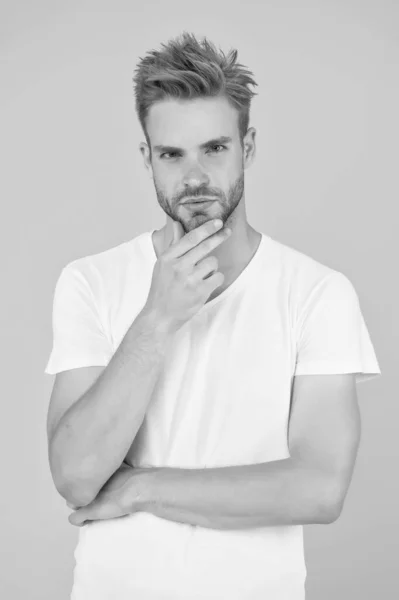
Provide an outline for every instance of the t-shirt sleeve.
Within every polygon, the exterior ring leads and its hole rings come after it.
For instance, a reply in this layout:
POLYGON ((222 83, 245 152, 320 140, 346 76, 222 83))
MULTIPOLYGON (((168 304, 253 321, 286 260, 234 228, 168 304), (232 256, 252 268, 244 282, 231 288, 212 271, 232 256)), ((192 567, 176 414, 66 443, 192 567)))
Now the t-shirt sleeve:
POLYGON ((311 293, 304 306, 298 322, 297 357, 295 375, 310 374, 336 374, 355 373, 357 383, 382 375, 360 306, 358 296, 351 281, 342 273, 335 271, 322 280, 311 293))
POLYGON ((56 283, 53 300, 52 321, 53 343, 51 352, 44 373, 52 374, 74 368, 90 366, 103 366, 107 365, 112 355, 112 350, 110 342, 104 332, 100 319, 94 296, 88 282, 82 273, 74 267, 67 265, 62 270, 56 283))

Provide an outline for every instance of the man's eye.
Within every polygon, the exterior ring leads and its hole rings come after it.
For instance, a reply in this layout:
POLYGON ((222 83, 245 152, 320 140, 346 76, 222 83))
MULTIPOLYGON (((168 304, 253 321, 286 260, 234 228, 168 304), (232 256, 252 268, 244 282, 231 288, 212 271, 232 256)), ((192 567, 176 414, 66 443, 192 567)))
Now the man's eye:
MULTIPOLYGON (((161 159, 165 157, 166 155, 170 155, 168 156, 179 154, 176 152, 164 152, 166 153, 162 153, 160 156, 161 159)), ((221 148, 226 149, 226 146, 219 144, 217 144, 210 147, 210 150, 217 148, 221 148)), ((215 153, 219 153, 221 152, 217 152, 215 153)))

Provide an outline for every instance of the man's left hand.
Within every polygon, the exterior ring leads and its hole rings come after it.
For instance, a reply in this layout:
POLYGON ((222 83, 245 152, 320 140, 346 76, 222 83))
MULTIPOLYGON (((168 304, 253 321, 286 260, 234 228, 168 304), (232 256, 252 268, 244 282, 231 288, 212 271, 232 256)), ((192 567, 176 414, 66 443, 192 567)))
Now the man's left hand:
POLYGON ((143 509, 145 499, 143 480, 143 472, 155 471, 157 468, 132 467, 123 462, 121 467, 116 471, 101 489, 94 500, 85 506, 79 507, 75 505, 67 503, 70 508, 77 509, 68 517, 69 523, 80 527, 90 521, 122 517, 143 509))

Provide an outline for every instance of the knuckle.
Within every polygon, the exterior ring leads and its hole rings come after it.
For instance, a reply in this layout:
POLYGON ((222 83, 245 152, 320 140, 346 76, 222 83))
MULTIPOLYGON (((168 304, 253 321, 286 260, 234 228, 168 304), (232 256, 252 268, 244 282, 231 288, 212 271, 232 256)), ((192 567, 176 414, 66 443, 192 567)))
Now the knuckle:
POLYGON ((182 273, 183 275, 184 268, 183 263, 182 265, 181 261, 174 261, 172 265, 174 271, 176 276, 181 277, 182 273))
POLYGON ((219 264, 217 257, 213 256, 211 256, 207 258, 207 266, 214 269, 215 270, 218 268, 219 264))
POLYGON ((192 289, 196 290, 197 288, 197 282, 193 273, 190 273, 187 277, 185 281, 186 286, 188 289, 192 289))
POLYGON ((190 245, 197 245, 200 240, 200 232, 197 231, 197 229, 194 229, 187 234, 188 242, 189 240, 190 245))

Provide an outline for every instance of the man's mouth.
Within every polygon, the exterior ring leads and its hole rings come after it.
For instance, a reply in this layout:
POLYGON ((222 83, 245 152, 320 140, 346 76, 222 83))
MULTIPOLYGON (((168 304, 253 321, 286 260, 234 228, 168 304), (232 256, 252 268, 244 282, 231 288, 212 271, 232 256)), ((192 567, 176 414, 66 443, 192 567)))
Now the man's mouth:
POLYGON ((183 202, 184 204, 189 203, 198 203, 211 202, 217 200, 216 198, 198 197, 196 198, 187 199, 183 202))

